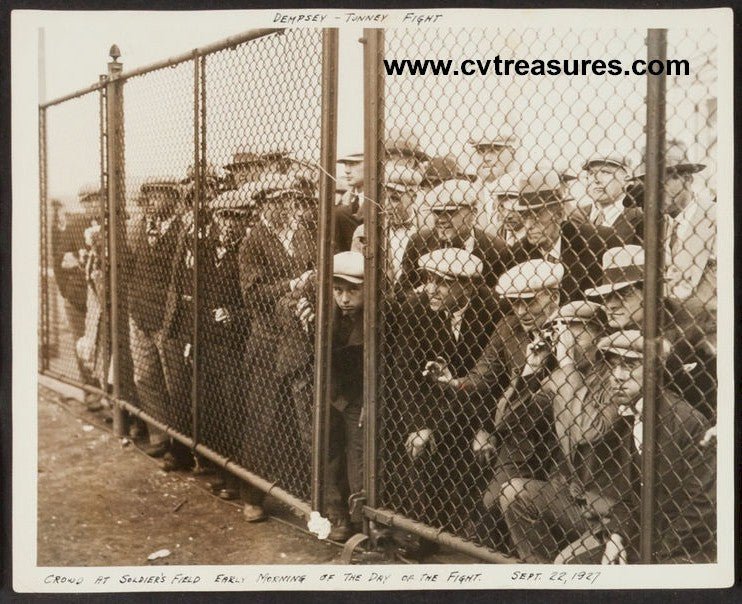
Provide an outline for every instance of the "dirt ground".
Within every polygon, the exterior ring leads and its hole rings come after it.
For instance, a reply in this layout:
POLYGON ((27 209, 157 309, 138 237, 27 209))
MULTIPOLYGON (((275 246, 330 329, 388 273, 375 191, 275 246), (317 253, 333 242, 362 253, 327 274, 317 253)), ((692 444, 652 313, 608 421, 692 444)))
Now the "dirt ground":
POLYGON ((156 564, 185 565, 339 563, 341 548, 320 540, 290 524, 300 522, 288 512, 275 508, 273 517, 262 523, 250 524, 243 520, 240 508, 211 494, 207 484, 213 477, 195 477, 188 473, 164 473, 158 464, 131 445, 123 446, 112 434, 101 413, 88 413, 79 401, 67 398, 40 385, 39 408, 38 529, 38 564, 42 566, 103 566, 156 564), (147 561, 147 555, 162 549, 170 550, 170 556, 151 562, 147 561))

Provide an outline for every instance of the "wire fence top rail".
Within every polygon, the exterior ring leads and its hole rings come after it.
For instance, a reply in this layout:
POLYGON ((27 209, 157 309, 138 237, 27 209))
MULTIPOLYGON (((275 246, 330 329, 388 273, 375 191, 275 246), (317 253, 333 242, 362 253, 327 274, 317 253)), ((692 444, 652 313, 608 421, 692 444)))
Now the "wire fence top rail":
MULTIPOLYGON (((166 59, 160 60, 123 73, 117 78, 123 80, 138 76, 167 67, 171 67, 190 60, 207 55, 254 40, 278 33, 282 33, 287 30, 280 28, 265 28, 248 30, 240 34, 228 37, 214 43, 190 50, 166 59)), ((104 80, 45 102, 39 104, 39 109, 44 109, 104 88, 108 80, 104 80)))

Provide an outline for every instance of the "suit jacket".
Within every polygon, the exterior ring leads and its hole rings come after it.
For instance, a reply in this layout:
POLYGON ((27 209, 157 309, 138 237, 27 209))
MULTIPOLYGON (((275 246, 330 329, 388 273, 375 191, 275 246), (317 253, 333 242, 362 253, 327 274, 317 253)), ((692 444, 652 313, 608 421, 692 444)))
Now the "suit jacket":
POLYGON ((406 430, 432 429, 454 424, 464 432, 476 425, 478 417, 487 412, 482 410, 483 399, 478 393, 461 391, 455 392, 422 376, 426 363, 443 357, 455 377, 466 375, 481 356, 501 312, 500 306, 486 288, 482 288, 472 298, 464 313, 458 341, 452 332, 450 318, 429 308, 425 294, 412 294, 402 301, 393 302, 386 313, 386 358, 384 368, 386 375, 388 410, 406 430))
MULTIPOLYGON (((588 222, 579 223, 571 221, 564 221, 561 231, 561 263, 564 267, 564 275, 561 286, 561 303, 583 298, 585 290, 600 284, 602 280, 602 256, 607 249, 623 245, 615 233, 608 229, 601 230, 588 222)), ((513 259, 513 264, 518 264, 533 259, 543 258, 543 251, 523 238, 510 247, 509 252, 513 259)))
MULTIPOLYGON (((56 282, 62 296, 82 312, 86 310, 87 286, 84 267, 80 266, 69 268, 62 268, 62 259, 67 252, 72 253, 79 261, 79 250, 87 248, 84 238, 84 232, 91 224, 91 218, 83 213, 66 214, 63 221, 59 220, 56 213, 51 233, 52 266, 56 282), (60 221, 64 227, 60 229, 60 221)), ((60 208, 57 212, 63 211, 60 208)))
POLYGON ((165 314, 168 293, 172 275, 172 267, 177 245, 182 236, 182 223, 180 218, 176 216, 165 233, 161 234, 154 245, 149 245, 147 230, 146 217, 142 217, 132 230, 127 253, 128 258, 127 263, 131 268, 128 291, 130 316, 144 332, 153 332, 162 328, 165 314))
MULTIPOLYGON (((600 236, 606 239, 611 237, 615 237, 621 242, 620 245, 640 245, 643 240, 643 208, 631 205, 625 208, 612 225, 608 226, 600 226, 596 227, 600 236)), ((589 218, 593 205, 592 200, 584 200, 579 202, 574 210, 569 217, 570 221, 579 224, 589 222, 589 218)))
MULTIPOLYGON (((398 286, 404 291, 412 290, 423 284, 423 276, 418 264, 420 257, 427 253, 447 246, 440 239, 434 229, 425 228, 418 231, 411 236, 405 250, 402 262, 402 268, 398 286)), ((473 232, 474 242, 472 253, 483 261, 483 277, 486 284, 491 288, 495 285, 499 276, 512 265, 506 243, 500 237, 495 237, 475 228, 473 232)), ((464 248, 465 242, 461 242, 457 245, 464 248)))
MULTIPOLYGON (((716 461, 714 448, 703 450, 698 444, 709 426, 702 416, 686 402, 670 391, 663 392, 657 401, 656 484, 656 524, 657 536, 654 542, 654 556, 660 561, 684 554, 692 555, 715 541, 715 503, 716 461)), ((604 524, 609 532, 620 534, 627 538, 630 550, 638 548, 639 530, 641 471, 641 455, 634 444, 633 417, 627 418, 614 413, 605 427, 581 440, 572 437, 569 451, 563 450, 572 468, 566 470, 569 481, 576 482, 586 494, 588 502, 597 496, 609 510, 604 515, 604 524)), ((555 414, 564 413, 562 405, 555 403, 555 414)), ((581 424, 579 416, 574 421, 581 424)))
POLYGON ((275 306, 280 297, 290 291, 289 282, 315 266, 316 246, 316 234, 306 227, 297 229, 292 242, 294 254, 290 256, 275 234, 265 224, 259 223, 243 239, 240 245, 238 259, 241 291, 245 305, 253 320, 257 317, 274 326, 275 306))

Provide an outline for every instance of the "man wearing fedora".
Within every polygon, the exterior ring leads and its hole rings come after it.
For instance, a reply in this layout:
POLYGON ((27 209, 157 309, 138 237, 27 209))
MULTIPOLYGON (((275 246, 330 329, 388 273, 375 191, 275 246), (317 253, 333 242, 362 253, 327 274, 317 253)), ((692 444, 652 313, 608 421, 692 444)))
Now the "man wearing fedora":
MULTIPOLYGON (((716 350, 707 334, 708 327, 675 300, 665 297, 661 302, 663 336, 672 344, 672 353, 668 366, 673 379, 669 385, 681 392, 686 400, 708 417, 714 416, 716 411, 716 350)), ((608 328, 614 330, 643 329, 644 315, 644 251, 641 246, 627 245, 607 250, 602 259, 603 273, 602 283, 593 288, 588 289, 585 293, 588 298, 601 301, 605 306, 608 328)))
POLYGON ((519 193, 519 200, 513 208, 522 215, 525 232, 524 238, 510 246, 508 251, 516 264, 532 259, 542 259, 563 265, 565 274, 561 286, 563 303, 583 297, 586 289, 600 282, 601 269, 600 260, 606 248, 621 244, 616 238, 599 233, 597 227, 590 222, 577 223, 567 219, 565 208, 565 196, 561 178, 555 170, 537 168, 522 181, 519 193))
POLYGON ((419 265, 419 259, 425 254, 435 250, 449 247, 465 249, 483 261, 483 278, 488 285, 494 286, 497 278, 509 266, 509 255, 504 241, 485 232, 474 226, 476 198, 476 191, 468 179, 451 179, 444 182, 429 191, 424 198, 434 217, 434 227, 422 229, 412 235, 404 253, 401 272, 398 285, 401 291, 413 290, 423 285, 423 273, 419 265))
MULTIPOLYGON (((704 170, 706 165, 689 161, 685 144, 678 140, 671 139, 666 142, 665 160, 664 209, 666 215, 665 244, 665 258, 666 296, 681 301, 693 314, 703 314, 715 322, 717 300, 716 289, 716 203, 697 194, 694 188, 694 175, 704 170)), ((643 181, 643 171, 635 175, 636 181, 643 181)))
POLYGON ((229 189, 234 189, 242 187, 245 183, 258 181, 266 167, 267 163, 262 155, 251 151, 241 150, 234 153, 231 161, 223 166, 226 173, 226 187, 229 189))
MULTIPOLYGON (((278 467, 270 463, 272 446, 276 441, 296 439, 295 427, 283 421, 280 411, 290 404, 289 394, 281 385, 286 383, 285 377, 292 369, 292 360, 286 350, 276 312, 277 303, 286 294, 303 288, 312 277, 316 253, 316 233, 312 231, 313 223, 301 220, 307 203, 312 203, 304 192, 294 186, 294 181, 289 175, 273 174, 256 183, 253 198, 258 204, 258 223, 243 237, 238 249, 238 261, 241 292, 250 326, 250 332, 244 352, 244 363, 238 363, 236 381, 243 386, 242 398, 244 414, 241 462, 276 480, 292 480, 282 473, 290 473, 295 468, 290 464, 278 467)), ((265 516, 262 506, 264 494, 251 487, 243 489, 243 515, 248 522, 262 520, 265 516)))
MULTIPOLYGON (((607 388, 602 384, 591 387, 574 366, 575 360, 568 352, 572 348, 568 331, 563 330, 556 336, 557 367, 550 375, 555 426, 564 462, 556 475, 548 480, 528 478, 510 480, 500 500, 520 559, 533 563, 587 563, 622 564, 638 562, 641 475, 643 448, 642 425, 643 338, 637 330, 619 331, 603 338, 597 344, 599 359, 608 372, 607 388)), ((708 426, 703 417, 686 402, 671 391, 663 391, 657 402, 657 440, 655 444, 657 470, 654 562, 712 561, 715 556, 715 455, 713 449, 702 449, 698 444, 708 426)), ((664 359, 670 344, 660 341, 664 359)))
POLYGON ((392 379, 385 400, 385 416, 399 439, 394 448, 394 462, 406 469, 397 487, 404 502, 405 513, 441 526, 451 522, 463 522, 470 512, 478 496, 476 486, 461 478, 472 475, 473 460, 469 445, 482 403, 481 394, 446 388, 438 379, 442 370, 456 377, 466 375, 481 355, 501 311, 489 288, 482 285, 483 261, 474 254, 461 248, 444 248, 425 253, 418 262, 425 280, 423 287, 403 300, 392 301, 386 314, 386 330, 390 335, 385 364, 392 379), (443 487, 451 496, 442 508, 437 493, 443 487))

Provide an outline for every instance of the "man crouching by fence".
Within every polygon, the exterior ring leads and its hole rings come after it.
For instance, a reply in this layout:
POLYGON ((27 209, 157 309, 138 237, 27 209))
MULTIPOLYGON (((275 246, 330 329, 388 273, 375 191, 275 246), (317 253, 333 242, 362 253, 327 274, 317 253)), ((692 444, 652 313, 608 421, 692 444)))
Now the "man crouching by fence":
MULTIPOLYGON (((569 350, 569 330, 563 329, 556 337, 557 368, 550 376, 556 433, 566 462, 558 476, 547 480, 514 478, 501 489, 500 502, 519 556, 528 563, 585 563, 624 564, 638 561, 642 470, 642 423, 643 337, 635 330, 614 333, 598 341, 599 362, 605 364, 608 375, 607 387, 602 395, 594 391, 604 386, 586 383, 569 350)), ((702 449, 698 444, 708 426, 703 417, 672 391, 664 390, 657 400, 655 527, 653 558, 657 563, 712 561, 715 539, 715 454, 713 449, 702 449)), ((662 339, 662 350, 666 353, 670 346, 662 339)))

